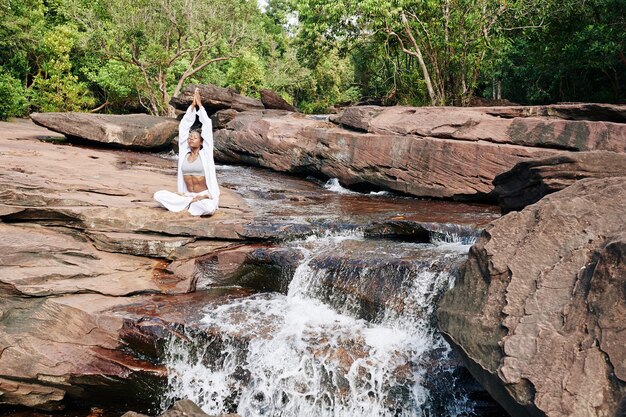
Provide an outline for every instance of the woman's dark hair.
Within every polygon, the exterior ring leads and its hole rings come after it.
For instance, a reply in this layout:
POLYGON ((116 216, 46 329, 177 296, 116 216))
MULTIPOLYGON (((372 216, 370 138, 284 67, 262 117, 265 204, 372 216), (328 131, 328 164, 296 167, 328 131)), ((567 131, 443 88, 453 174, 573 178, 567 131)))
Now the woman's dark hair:
POLYGON ((190 135, 195 133, 196 135, 197 133, 201 140, 201 141, 205 140, 203 139, 201 134, 201 130, 197 129, 195 129, 190 131, 190 135))

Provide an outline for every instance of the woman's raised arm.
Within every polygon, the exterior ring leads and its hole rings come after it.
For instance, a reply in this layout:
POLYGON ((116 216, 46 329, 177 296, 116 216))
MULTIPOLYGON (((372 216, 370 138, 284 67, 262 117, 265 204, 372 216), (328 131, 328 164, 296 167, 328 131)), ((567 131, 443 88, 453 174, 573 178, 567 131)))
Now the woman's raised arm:
POLYGON ((190 132, 190 130, 194 123, 196 118, 196 114, 195 105, 192 103, 187 110, 184 116, 179 124, 179 137, 178 141, 179 145, 179 155, 186 155, 189 150, 188 140, 190 132))

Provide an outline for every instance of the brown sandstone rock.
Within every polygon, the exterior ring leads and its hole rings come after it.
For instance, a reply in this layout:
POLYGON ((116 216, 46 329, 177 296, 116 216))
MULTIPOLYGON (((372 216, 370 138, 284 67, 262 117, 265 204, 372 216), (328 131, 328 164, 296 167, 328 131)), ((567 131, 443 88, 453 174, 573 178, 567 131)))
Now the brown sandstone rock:
POLYGON ((207 109, 207 112, 212 113, 218 110, 225 109, 233 109, 239 111, 262 109, 264 108, 262 101, 238 94, 234 89, 230 88, 229 89, 209 84, 203 84, 201 85, 190 85, 185 88, 178 97, 175 97, 170 100, 170 104, 176 108, 182 110, 186 110, 192 102, 195 88, 199 88, 203 106, 207 109))
POLYGON ((151 197, 155 190, 175 188, 175 163, 151 155, 112 150, 91 149, 39 141, 32 136, 47 136, 48 132, 33 125, 10 134, 13 124, 5 123, 0 138, 0 305, 0 404, 16 404, 45 409, 62 409, 67 398, 100 405, 123 402, 151 406, 165 377, 165 370, 158 362, 157 348, 176 326, 191 323, 212 297, 184 297, 196 287, 192 277, 176 275, 167 270, 168 260, 193 257, 231 244, 222 239, 241 240, 239 233, 252 218, 252 213, 242 198, 228 189, 223 190, 220 210, 215 216, 200 218, 172 213, 158 207, 151 197))
POLYGON ((297 114, 266 110, 262 112, 241 112, 229 123, 228 127, 215 132, 216 157, 223 161, 256 165, 279 171, 338 178, 342 184, 355 187, 387 189, 418 196, 481 200, 494 189, 491 182, 495 176, 509 169, 517 162, 534 157, 558 155, 559 151, 500 144, 442 139, 410 135, 382 134, 366 134, 339 128, 330 123, 309 118, 297 114))
POLYGON ((609 152, 580 152, 565 155, 521 162, 516 165, 510 170, 497 176, 494 180, 494 193, 497 197, 503 213, 521 209, 540 200, 543 196, 563 189, 584 178, 601 178, 621 176, 626 176, 626 154, 609 152))
POLYGON ((170 276, 166 279, 161 276, 164 266, 147 258, 98 251, 90 242, 72 233, 47 229, 37 225, 11 225, 0 223, 0 285, 24 296, 46 296, 73 293, 95 292, 100 294, 120 296, 141 293, 184 293, 191 290, 191 281, 187 279, 170 276))
POLYGON ((178 132, 178 123, 175 119, 142 114, 122 115, 111 115, 80 113, 33 113, 30 117, 37 124, 64 135, 70 138, 134 149, 157 149, 167 147, 172 139, 178 132))
POLYGON ((272 109, 285 110, 295 112, 298 110, 294 106, 290 104, 274 91, 267 89, 261 89, 260 92, 261 97, 261 101, 266 109, 272 109))
POLYGON ((626 395, 626 376, 624 371, 626 296, 624 292, 626 273, 624 214, 626 210, 626 176, 602 179, 585 179, 518 212, 511 213, 492 223, 471 250, 465 274, 444 297, 438 311, 440 328, 462 353, 471 372, 512 415, 561 417, 570 416, 613 416, 626 395))
MULTIPOLYGON (((504 118, 495 115, 499 108, 419 107, 389 107, 364 106, 346 108, 340 115, 331 117, 332 121, 350 128, 376 134, 389 134, 412 135, 470 141, 483 141, 537 147, 564 149, 579 151, 604 150, 619 152, 626 152, 626 122, 617 123, 601 120, 567 120, 551 117, 529 117, 520 117, 504 118)), ((626 115, 626 106, 621 106, 624 113, 626 115)))
POLYGON ((496 116, 509 118, 518 117, 543 117, 560 118, 570 120, 580 120, 605 121, 619 123, 626 123, 626 106, 613 104, 601 103, 566 103, 561 104, 534 106, 502 106, 485 109, 488 113, 496 116))

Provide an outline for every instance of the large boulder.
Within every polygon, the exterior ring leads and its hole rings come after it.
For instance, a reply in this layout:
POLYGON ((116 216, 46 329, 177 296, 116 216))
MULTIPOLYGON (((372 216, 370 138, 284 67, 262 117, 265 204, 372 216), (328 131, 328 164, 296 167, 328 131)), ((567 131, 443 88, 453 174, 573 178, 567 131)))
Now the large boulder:
POLYGON ((226 109, 233 109, 238 111, 253 110, 262 110, 264 107, 263 103, 259 100, 239 94, 233 88, 225 88, 210 84, 202 84, 200 85, 190 85, 185 88, 178 97, 175 97, 170 100, 171 105, 180 110, 186 110, 192 102, 195 89, 198 88, 202 101, 202 103, 209 113, 213 113, 219 110, 226 109))
POLYGON ((268 110, 261 112, 240 112, 227 123, 226 128, 215 131, 216 158, 225 162, 251 164, 279 171, 333 178, 338 178, 342 184, 368 189, 385 189, 418 196, 474 200, 486 200, 493 189, 492 182, 495 176, 512 168, 516 163, 526 159, 558 155, 562 151, 474 141, 466 141, 410 135, 362 133, 341 128, 331 123, 302 115, 276 110, 268 110))
POLYGON ((602 179, 585 179, 518 212, 513 212, 493 222, 471 249, 465 273, 444 297, 438 309, 439 326, 451 343, 462 353, 471 372, 513 416, 614 416, 626 396, 626 293, 626 233, 624 219, 626 211, 626 176, 602 179))
POLYGON ((494 182, 494 193, 497 197, 503 213, 521 209, 540 200, 543 196, 563 189, 584 178, 600 178, 622 176, 626 176, 626 154, 620 153, 597 151, 599 152, 582 152, 521 162, 517 164, 510 170, 495 177, 494 182))
POLYGON ((99 143, 119 147, 150 150, 166 148, 178 132, 178 123, 176 119, 142 114, 120 115, 111 115, 67 112, 69 113, 33 113, 30 117, 37 124, 51 130, 62 134, 71 139, 99 143))
MULTIPOLYGON (((616 117, 607 117, 610 121, 597 115, 589 115, 587 119, 579 117, 574 120, 569 120, 566 113, 563 118, 555 117, 561 113, 542 112, 540 107, 526 107, 526 113, 516 107, 511 107, 509 114, 498 108, 424 107, 399 107, 356 106, 346 108, 341 114, 331 117, 332 121, 345 127, 376 134, 389 134, 412 135, 469 141, 479 141, 537 147, 542 147, 580 151, 603 150, 618 152, 626 152, 626 121, 616 117), (612 120, 622 120, 618 124, 612 120)), ((626 106, 612 106, 613 113, 624 115, 626 111, 626 106)))

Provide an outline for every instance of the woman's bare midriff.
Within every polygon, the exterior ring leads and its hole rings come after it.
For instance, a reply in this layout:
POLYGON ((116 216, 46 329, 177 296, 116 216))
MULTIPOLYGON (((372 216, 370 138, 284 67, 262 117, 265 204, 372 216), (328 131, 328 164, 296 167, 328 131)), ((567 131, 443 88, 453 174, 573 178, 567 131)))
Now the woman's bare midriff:
POLYGON ((202 192, 208 189, 206 185, 206 181, 204 176, 184 175, 183 178, 186 186, 189 192, 198 193, 202 192))

